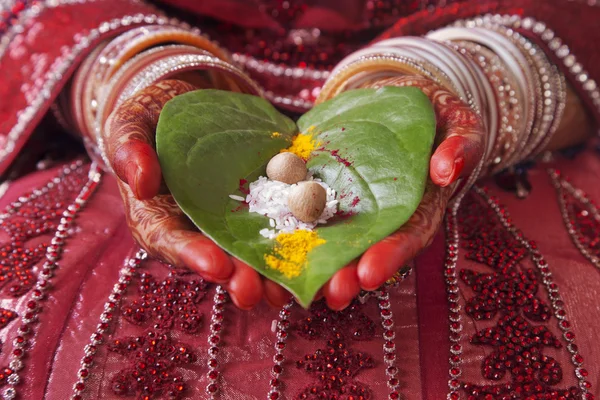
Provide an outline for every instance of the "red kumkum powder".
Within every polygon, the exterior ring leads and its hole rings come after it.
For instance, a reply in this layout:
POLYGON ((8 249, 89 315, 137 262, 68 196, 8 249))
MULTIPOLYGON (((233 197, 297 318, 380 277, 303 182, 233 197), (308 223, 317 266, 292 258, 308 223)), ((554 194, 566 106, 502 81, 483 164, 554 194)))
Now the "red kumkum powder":
POLYGON ((244 194, 249 194, 250 192, 248 188, 246 188, 246 186, 248 183, 249 182, 245 179, 240 179, 239 182, 239 187, 238 189, 244 194))

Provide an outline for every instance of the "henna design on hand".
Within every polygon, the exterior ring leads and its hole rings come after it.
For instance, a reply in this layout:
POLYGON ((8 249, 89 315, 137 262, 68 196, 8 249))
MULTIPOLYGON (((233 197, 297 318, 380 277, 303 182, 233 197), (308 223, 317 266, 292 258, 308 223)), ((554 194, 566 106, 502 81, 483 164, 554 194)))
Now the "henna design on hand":
MULTIPOLYGON (((400 76, 366 82, 362 87, 377 88, 388 86, 411 86, 419 88, 431 100, 437 119, 437 129, 435 145, 438 149, 453 155, 460 154, 463 159, 463 173, 470 173, 481 159, 485 143, 485 134, 480 117, 457 96, 438 84, 424 77, 416 76, 400 76)), ((394 260, 388 260, 383 270, 391 276, 396 270, 408 262, 431 243, 443 220, 447 205, 458 183, 455 178, 448 186, 435 185, 431 178, 427 182, 423 199, 410 219, 394 233, 376 245, 366 253, 368 262, 364 266, 363 271, 359 265, 359 274, 364 280, 360 283, 365 287, 381 284, 386 280, 372 278, 374 275, 365 269, 375 268, 374 263, 382 262, 382 255, 393 254, 394 260), (399 250, 390 252, 391 247, 399 250)))
POLYGON ((161 110, 168 101, 176 96, 196 89, 196 87, 186 82, 178 80, 165 80, 152 85, 142 90, 126 101, 112 113, 107 123, 106 135, 107 155, 120 179, 118 183, 125 207, 128 225, 135 239, 150 255, 177 266, 184 266, 180 256, 182 249, 190 243, 199 239, 205 239, 184 214, 170 194, 159 194, 148 200, 140 200, 135 196, 130 184, 125 182, 128 176, 128 163, 133 153, 141 151, 155 151, 155 130, 161 110))
POLYGON ((124 102, 109 116, 104 129, 107 156, 117 176, 126 182, 131 171, 131 157, 137 153, 148 156, 150 152, 154 152, 155 144, 155 132, 161 110, 167 102, 176 96, 195 90, 196 87, 186 82, 178 80, 165 80, 154 84, 142 90, 124 102))
POLYGON ((119 181, 119 187, 125 206, 127 222, 134 238, 151 256, 173 265, 183 267, 183 263, 179 255, 185 246, 203 235, 196 229, 176 203, 173 197, 169 194, 156 196, 149 200, 140 200, 136 198, 127 184, 119 181))

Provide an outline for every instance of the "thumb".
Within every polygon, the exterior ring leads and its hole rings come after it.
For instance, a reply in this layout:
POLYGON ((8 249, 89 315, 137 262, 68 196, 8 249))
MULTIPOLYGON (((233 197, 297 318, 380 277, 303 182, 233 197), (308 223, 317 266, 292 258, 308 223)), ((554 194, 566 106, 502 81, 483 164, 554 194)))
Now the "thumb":
POLYGON ((475 140, 469 134, 455 134, 444 139, 435 151, 430 161, 430 176, 434 184, 442 187, 446 187, 450 185, 460 178, 470 175, 480 160, 483 154, 483 150, 481 145, 481 141, 475 140))
POLYGON ((194 90, 194 86, 186 82, 175 80, 166 80, 154 84, 140 91, 115 109, 106 122, 104 131, 107 157, 117 176, 124 182, 128 184, 137 199, 149 199, 158 194, 161 183, 161 173, 159 161, 155 149, 155 131, 160 113, 165 103, 177 95, 194 90))

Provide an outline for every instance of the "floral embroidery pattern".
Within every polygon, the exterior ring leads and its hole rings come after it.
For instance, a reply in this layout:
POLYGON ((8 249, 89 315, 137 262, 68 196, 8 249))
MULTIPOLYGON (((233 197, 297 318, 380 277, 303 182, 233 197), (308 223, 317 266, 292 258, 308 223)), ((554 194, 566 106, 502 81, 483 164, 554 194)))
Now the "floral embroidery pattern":
POLYGON ((64 210, 77 196, 87 178, 87 171, 83 169, 78 169, 70 173, 55 178, 47 184, 45 193, 41 193, 30 201, 23 204, 18 208, 10 207, 5 211, 11 215, 1 220, 0 227, 11 239, 0 247, 0 290, 12 297, 20 297, 26 293, 35 285, 36 281, 32 269, 44 256, 50 243, 35 241, 27 242, 50 233, 55 232, 64 210))
POLYGON ((187 345, 171 340, 167 334, 158 334, 151 330, 146 336, 132 337, 113 340, 107 348, 111 351, 122 355, 132 360, 128 367, 118 372, 112 379, 112 389, 115 394, 126 396, 132 396, 137 394, 139 399, 147 399, 157 397, 171 399, 178 399, 184 392, 186 388, 181 375, 175 372, 176 367, 196 362, 196 355, 187 345))
POLYGON ((201 326, 202 316, 198 310, 197 306, 205 297, 207 285, 202 279, 186 280, 176 276, 170 276, 158 283, 152 275, 145 273, 140 276, 140 283, 138 288, 139 298, 123 305, 122 312, 125 319, 132 323, 137 325, 153 323, 155 329, 162 330, 175 329, 190 334, 197 332, 201 326))
POLYGON ((324 337, 327 341, 325 349, 317 349, 314 353, 305 355, 304 359, 298 360, 296 366, 314 377, 315 381, 299 392, 294 399, 360 399, 366 400, 371 398, 371 391, 367 385, 354 378, 363 370, 375 367, 373 359, 369 354, 352 351, 351 346, 353 340, 371 340, 374 336, 376 324, 361 311, 361 306, 356 302, 346 309, 339 312, 331 311, 326 305, 324 301, 318 301, 311 307, 309 316, 296 323, 294 327, 298 335, 312 341, 324 337))
POLYGON ((207 294, 207 283, 197 276, 169 266, 170 273, 161 282, 149 273, 140 273, 137 296, 122 305, 121 310, 123 318, 133 324, 147 328, 145 333, 136 337, 115 338, 108 346, 109 351, 122 355, 129 360, 127 367, 122 369, 112 377, 111 390, 117 395, 142 399, 179 399, 185 394, 187 386, 182 375, 177 371, 181 367, 196 362, 198 356, 189 346, 173 339, 170 332, 177 331, 187 334, 196 334, 201 327, 203 316, 198 307, 207 294))
POLYGON ((567 230, 575 246, 579 249, 580 253, 590 261, 596 268, 600 269, 600 213, 595 202, 587 196, 585 192, 572 184, 569 178, 563 176, 559 171, 550 169, 548 173, 557 192, 560 209, 567 230))
MULTIPOLYGON (((551 308, 538 294, 541 278, 535 269, 526 267, 520 263, 528 252, 499 221, 493 210, 472 194, 464 199, 458 217, 462 247, 466 250, 466 257, 492 269, 493 273, 482 273, 463 268, 458 276, 475 294, 466 300, 465 312, 475 320, 490 321, 497 317, 492 326, 480 330, 469 339, 472 344, 492 347, 494 351, 484 359, 481 367, 482 375, 487 379, 503 383, 483 385, 463 383, 463 388, 471 399, 508 398, 548 399, 561 398, 570 399, 581 398, 581 390, 575 386, 566 389, 554 387, 562 382, 563 370, 558 361, 544 354, 544 347, 563 349, 563 344, 546 326, 532 324, 552 320, 551 308)), ((560 324, 570 324, 565 319, 560 324)))

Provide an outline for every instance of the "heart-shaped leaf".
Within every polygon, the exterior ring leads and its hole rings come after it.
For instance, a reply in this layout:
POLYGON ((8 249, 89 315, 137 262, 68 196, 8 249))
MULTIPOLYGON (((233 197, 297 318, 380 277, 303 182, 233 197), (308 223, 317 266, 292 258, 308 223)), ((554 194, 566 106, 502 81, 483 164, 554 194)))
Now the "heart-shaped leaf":
POLYGON ((435 116, 430 102, 419 89, 387 87, 380 89, 361 89, 344 92, 335 98, 316 107, 300 118, 297 126, 265 100, 254 96, 215 90, 201 90, 178 96, 166 104, 160 116, 157 131, 157 149, 165 181, 178 204, 200 230, 227 251, 286 288, 306 307, 320 288, 337 271, 371 246, 403 225, 414 212, 422 197, 428 172, 429 159, 435 131, 435 116), (228 196, 232 194, 244 195, 239 182, 252 182, 265 173, 266 165, 273 156, 289 146, 297 133, 310 131, 319 145, 307 163, 310 170, 337 191, 341 212, 346 218, 333 219, 315 230, 325 242, 310 251, 302 273, 291 280, 265 264, 265 255, 273 252, 274 242, 260 235, 259 230, 270 227, 268 218, 249 211, 228 196))

